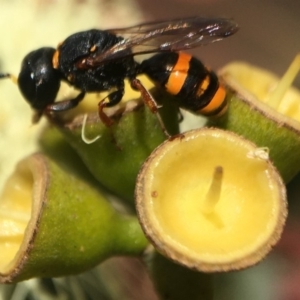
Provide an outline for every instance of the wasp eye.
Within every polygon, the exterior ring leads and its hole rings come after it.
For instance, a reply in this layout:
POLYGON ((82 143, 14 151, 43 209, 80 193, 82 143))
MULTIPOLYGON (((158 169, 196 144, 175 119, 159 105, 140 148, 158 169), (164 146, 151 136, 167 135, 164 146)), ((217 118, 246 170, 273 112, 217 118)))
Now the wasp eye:
POLYGON ((18 78, 18 82, 19 88, 21 92, 24 97, 29 103, 31 107, 37 110, 42 110, 46 108, 46 106, 54 102, 56 96, 60 86, 60 81, 61 79, 58 71, 53 68, 52 63, 52 58, 56 49, 50 48, 42 48, 35 51, 30 52, 23 60, 20 73, 18 78))

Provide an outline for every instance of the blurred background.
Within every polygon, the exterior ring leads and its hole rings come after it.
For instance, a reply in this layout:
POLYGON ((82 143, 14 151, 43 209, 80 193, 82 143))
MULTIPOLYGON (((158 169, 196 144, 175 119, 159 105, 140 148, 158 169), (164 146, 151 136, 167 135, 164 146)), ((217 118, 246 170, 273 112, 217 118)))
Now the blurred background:
MULTIPOLYGON (((70 1, 58 0, 0 0, 0 30, 1 34, 0 57, 0 72, 9 72, 18 73, 21 60, 27 52, 42 46, 55 46, 69 34, 94 27, 103 29, 108 28, 131 26, 141 22, 197 15, 234 18, 240 27, 240 31, 235 35, 221 42, 195 49, 191 52, 214 70, 234 60, 243 60, 267 69, 281 77, 295 56, 300 50, 300 0, 243 0, 119 0, 74 0, 70 1)), ((261 264, 245 271, 216 275, 216 300, 241 300, 300 300, 300 223, 299 219, 300 185, 300 176, 288 185, 290 213, 287 226, 281 241, 274 251, 261 264)), ((105 299, 152 300, 157 299, 150 281, 139 261, 122 258, 108 261, 88 274, 60 279, 33 280, 14 286, 0 286, 0 300, 13 299, 105 299)), ((30 110, 21 98, 16 87, 9 91, 6 86, 11 84, 1 82, 0 94, 2 109, 9 117, 10 127, 16 123, 14 118, 29 120, 30 110), (8 102, 14 102, 12 109, 7 106, 8 102), (16 111, 22 111, 22 115, 16 117, 16 111), (7 99, 8 92, 12 100, 7 99)), ((300 88, 300 75, 294 84, 300 88)), ((0 157, 1 168, 2 162, 6 158, 0 157)), ((5 134, 1 130, 0 137, 5 134)), ((17 142, 9 141, 10 145, 17 142)), ((27 151, 32 151, 33 146, 27 151)))

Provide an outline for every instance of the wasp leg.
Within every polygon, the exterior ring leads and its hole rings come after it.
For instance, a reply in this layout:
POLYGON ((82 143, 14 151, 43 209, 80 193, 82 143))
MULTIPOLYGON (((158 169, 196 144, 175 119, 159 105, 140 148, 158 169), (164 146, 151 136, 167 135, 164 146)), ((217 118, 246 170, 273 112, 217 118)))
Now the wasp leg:
POLYGON ((170 138, 171 136, 166 129, 166 128, 160 115, 158 109, 159 108, 156 102, 152 96, 149 92, 142 84, 139 79, 135 78, 133 79, 131 79, 131 84, 132 88, 140 92, 143 100, 147 106, 148 106, 151 111, 151 112, 155 114, 158 120, 163 131, 167 138, 170 138))
POLYGON ((53 112, 58 112, 65 111, 71 109, 75 107, 79 104, 80 101, 82 101, 85 95, 85 92, 82 92, 74 98, 73 99, 65 100, 55 103, 49 105, 43 110, 36 110, 32 118, 32 123, 35 124, 39 122, 40 118, 44 115, 48 118, 49 121, 54 122, 54 119, 52 113, 53 112))
POLYGON ((48 105, 45 110, 45 113, 48 114, 52 112, 59 112, 68 110, 73 108, 77 106, 83 99, 85 95, 85 92, 80 92, 75 98, 67 100, 60 101, 52 104, 48 105))
POLYGON ((83 99, 85 95, 85 92, 80 92, 75 98, 61 101, 51 104, 46 107, 42 113, 36 113, 33 118, 33 122, 36 123, 42 115, 43 114, 47 117, 50 122, 58 123, 56 122, 58 122, 54 117, 52 113, 55 112, 60 112, 68 110, 73 108, 77 106, 83 99))
POLYGON ((123 97, 124 93, 124 86, 120 86, 119 89, 111 93, 106 97, 99 102, 98 107, 98 113, 99 117, 104 124, 108 127, 109 127, 115 122, 109 117, 108 117, 104 111, 104 108, 113 106, 119 103, 123 97), (105 100, 108 99, 108 101, 105 100))

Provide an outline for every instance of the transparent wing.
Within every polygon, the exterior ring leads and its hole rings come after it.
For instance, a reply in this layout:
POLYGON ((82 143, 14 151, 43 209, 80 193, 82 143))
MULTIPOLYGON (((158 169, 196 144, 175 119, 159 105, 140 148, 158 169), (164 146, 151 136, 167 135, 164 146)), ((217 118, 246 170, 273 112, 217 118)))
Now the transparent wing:
POLYGON ((95 56, 87 59, 86 64, 90 66, 94 66, 110 60, 129 56, 166 51, 176 51, 193 48, 220 40, 233 34, 238 30, 238 26, 232 19, 218 18, 192 17, 188 18, 141 24, 136 26, 120 29, 112 29, 107 31, 123 38, 125 38, 106 51, 95 56))

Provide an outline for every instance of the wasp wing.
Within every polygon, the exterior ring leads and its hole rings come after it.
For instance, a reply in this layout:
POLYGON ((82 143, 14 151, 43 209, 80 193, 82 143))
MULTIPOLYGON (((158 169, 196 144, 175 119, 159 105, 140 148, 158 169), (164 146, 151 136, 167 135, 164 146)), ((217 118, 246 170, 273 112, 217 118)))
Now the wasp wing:
POLYGON ((232 19, 218 18, 192 17, 188 18, 156 22, 146 23, 131 27, 120 29, 112 29, 107 31, 111 33, 124 38, 105 52, 99 54, 95 57, 88 58, 86 64, 94 66, 110 60, 136 55, 166 51, 178 51, 192 48, 220 40, 235 33, 238 29, 237 24, 232 19))

